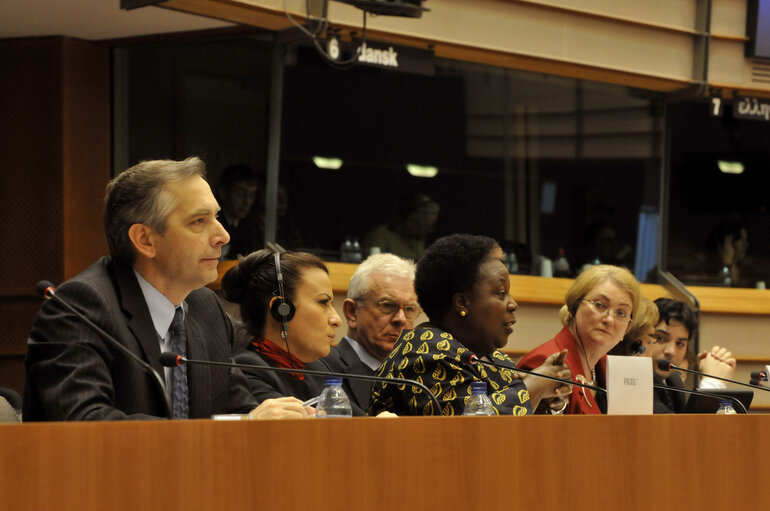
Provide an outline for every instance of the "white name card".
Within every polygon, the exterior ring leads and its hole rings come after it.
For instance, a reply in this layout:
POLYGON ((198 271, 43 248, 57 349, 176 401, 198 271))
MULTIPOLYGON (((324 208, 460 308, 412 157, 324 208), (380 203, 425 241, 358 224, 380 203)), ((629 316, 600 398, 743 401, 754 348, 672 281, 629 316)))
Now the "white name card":
POLYGON ((648 357, 626 356, 607 356, 607 367, 608 415, 647 415, 653 413, 653 376, 652 359, 648 357))

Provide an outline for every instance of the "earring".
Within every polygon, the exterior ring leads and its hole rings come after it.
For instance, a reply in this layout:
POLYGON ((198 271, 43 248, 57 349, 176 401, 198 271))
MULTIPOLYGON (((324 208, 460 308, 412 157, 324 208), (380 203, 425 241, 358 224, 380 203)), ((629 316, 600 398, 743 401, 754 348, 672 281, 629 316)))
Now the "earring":
POLYGON ((467 314, 468 313, 464 310, 460 311, 460 313, 461 317, 465 317, 467 314))

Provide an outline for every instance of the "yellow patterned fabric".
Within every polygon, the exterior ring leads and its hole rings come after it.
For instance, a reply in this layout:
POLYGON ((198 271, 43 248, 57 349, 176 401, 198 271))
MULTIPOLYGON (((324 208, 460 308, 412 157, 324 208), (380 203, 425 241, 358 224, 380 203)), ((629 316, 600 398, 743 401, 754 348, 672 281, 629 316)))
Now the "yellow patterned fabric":
MULTIPOLYGON (((413 330, 404 330, 387 358, 379 369, 378 375, 384 377, 413 379, 427 386, 437 398, 441 406, 440 415, 462 415, 467 401, 471 394, 471 381, 483 381, 487 383, 487 392, 498 415, 528 415, 533 413, 527 389, 523 382, 514 378, 514 371, 504 368, 495 368, 470 361, 477 356, 448 333, 436 328, 419 327, 413 330)), ((401 415, 434 415, 434 403, 421 389, 407 385, 384 384, 377 381, 373 387, 368 415, 375 415, 385 410, 401 415)), ((497 350, 488 356, 492 361, 513 367, 514 363, 507 355, 497 350)))

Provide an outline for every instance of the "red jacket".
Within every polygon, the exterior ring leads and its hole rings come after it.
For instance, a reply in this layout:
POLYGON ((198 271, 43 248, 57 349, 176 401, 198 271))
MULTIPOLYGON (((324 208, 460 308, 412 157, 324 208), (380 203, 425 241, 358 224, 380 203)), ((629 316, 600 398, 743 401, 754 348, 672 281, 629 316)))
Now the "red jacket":
MULTIPOLYGON (((569 329, 566 325, 553 339, 532 350, 523 357, 517 365, 525 369, 533 369, 542 365, 547 357, 566 348, 568 352, 565 362, 572 372, 572 380, 577 382, 577 375, 583 375, 587 380, 591 379, 590 375, 586 376, 583 371, 583 366, 581 362, 581 351, 569 329)), ((573 385, 573 391, 569 398, 569 402, 564 412, 566 414, 602 414, 590 390, 579 387, 573 385)), ((606 355, 601 358, 596 367, 597 381, 595 385, 605 388, 606 360, 606 355)))

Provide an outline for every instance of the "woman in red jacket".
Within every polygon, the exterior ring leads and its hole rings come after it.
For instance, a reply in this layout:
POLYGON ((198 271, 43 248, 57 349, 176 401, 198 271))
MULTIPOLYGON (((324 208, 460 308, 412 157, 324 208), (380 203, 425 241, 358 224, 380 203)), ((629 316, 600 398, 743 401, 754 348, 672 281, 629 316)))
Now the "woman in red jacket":
MULTIPOLYGON (((564 327, 554 338, 525 355, 517 365, 530 369, 540 366, 549 355, 567 349, 568 353, 565 361, 576 381, 605 388, 606 382, 606 354, 620 341, 631 326, 640 302, 639 284, 627 269, 609 265, 598 265, 588 269, 579 275, 565 296, 565 303, 559 314, 564 327)), ((548 405, 557 413, 578 414, 600 414, 606 412, 606 399, 603 394, 580 387, 574 387, 571 396, 557 398, 548 405)))

